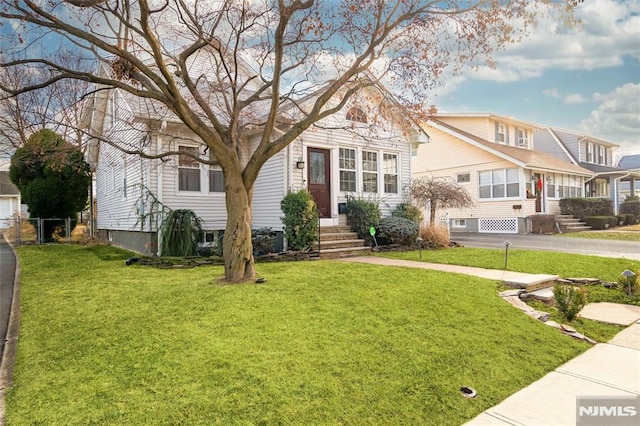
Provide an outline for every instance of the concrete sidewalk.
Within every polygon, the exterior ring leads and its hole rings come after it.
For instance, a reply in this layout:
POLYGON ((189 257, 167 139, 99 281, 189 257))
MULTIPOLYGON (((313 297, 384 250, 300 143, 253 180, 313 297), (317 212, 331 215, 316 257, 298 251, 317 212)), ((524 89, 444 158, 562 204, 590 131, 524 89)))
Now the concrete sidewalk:
MULTIPOLYGON (((640 306, 595 303, 588 305, 584 308, 585 317, 601 321, 629 326, 614 337, 610 342, 596 345, 525 388, 512 395, 497 405, 485 411, 466 424, 473 426, 487 425, 500 426, 510 425, 543 426, 575 426, 577 421, 577 397, 636 397, 635 405, 640 404, 640 306)), ((535 275, 505 271, 460 266, 408 261, 369 256, 342 259, 342 261, 393 266, 422 268, 469 275, 506 282, 534 282, 554 276, 535 275)), ((629 424, 640 424, 634 417, 629 424)), ((640 420, 640 408, 636 417, 640 420)))

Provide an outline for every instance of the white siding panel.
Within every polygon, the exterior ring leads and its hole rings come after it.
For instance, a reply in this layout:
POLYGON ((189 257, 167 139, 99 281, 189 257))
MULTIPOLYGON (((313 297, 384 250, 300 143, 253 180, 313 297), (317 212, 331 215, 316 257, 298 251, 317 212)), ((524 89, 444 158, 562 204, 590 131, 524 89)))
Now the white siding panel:
POLYGON ((261 170, 254 186, 253 209, 253 228, 269 227, 279 231, 283 229, 281 218, 283 214, 280 207, 280 203, 285 194, 286 183, 285 182, 287 172, 285 159, 287 150, 285 149, 267 161, 261 170))

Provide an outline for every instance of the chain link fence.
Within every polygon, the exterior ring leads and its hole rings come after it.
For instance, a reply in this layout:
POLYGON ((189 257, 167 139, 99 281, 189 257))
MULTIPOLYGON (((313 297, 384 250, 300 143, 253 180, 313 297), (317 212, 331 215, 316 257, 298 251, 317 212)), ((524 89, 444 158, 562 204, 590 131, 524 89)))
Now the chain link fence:
POLYGON ((6 240, 16 246, 33 244, 54 243, 76 243, 85 240, 89 238, 89 223, 78 222, 77 219, 67 218, 29 218, 14 217, 8 218, 0 219, 0 232, 3 233, 6 240))

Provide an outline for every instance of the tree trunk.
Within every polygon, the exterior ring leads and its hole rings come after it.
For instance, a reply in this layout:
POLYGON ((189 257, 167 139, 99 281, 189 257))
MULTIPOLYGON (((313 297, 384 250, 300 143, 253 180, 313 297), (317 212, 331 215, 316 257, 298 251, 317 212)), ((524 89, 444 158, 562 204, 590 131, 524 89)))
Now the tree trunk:
POLYGON ((245 188, 241 175, 225 173, 227 221, 223 242, 223 254, 225 265, 225 281, 235 283, 253 280, 255 276, 255 268, 251 236, 252 214, 252 189, 245 188))
POLYGON ((430 223, 431 225, 435 225, 436 219, 436 210, 437 206, 435 202, 432 202, 430 206, 430 223))

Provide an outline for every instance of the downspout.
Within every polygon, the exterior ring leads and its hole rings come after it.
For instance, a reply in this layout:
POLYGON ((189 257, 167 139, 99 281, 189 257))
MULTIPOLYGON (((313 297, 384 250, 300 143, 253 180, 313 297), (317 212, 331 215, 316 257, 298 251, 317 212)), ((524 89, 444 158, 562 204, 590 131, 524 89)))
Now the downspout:
POLYGON ((626 174, 614 179, 614 213, 617 217, 619 210, 619 181, 622 179, 630 176, 630 172, 626 174))

